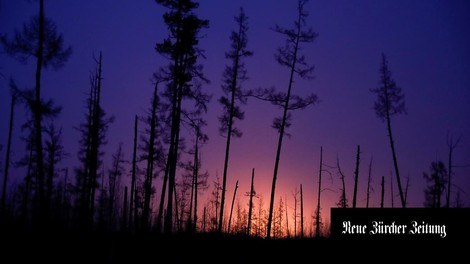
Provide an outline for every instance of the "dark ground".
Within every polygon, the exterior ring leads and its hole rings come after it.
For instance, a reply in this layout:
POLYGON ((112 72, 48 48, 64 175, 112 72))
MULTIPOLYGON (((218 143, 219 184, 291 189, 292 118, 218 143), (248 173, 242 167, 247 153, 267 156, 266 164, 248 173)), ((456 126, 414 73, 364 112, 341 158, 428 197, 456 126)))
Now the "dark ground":
MULTIPOLYGON (((0 235, 4 247, 0 251, 1 257, 10 261, 0 263, 298 263, 316 263, 325 258, 332 261, 341 260, 367 260, 380 263, 395 260, 403 261, 412 256, 417 256, 422 261, 427 258, 435 260, 445 256, 446 248, 454 248, 455 252, 461 252, 448 241, 415 241, 359 240, 324 238, 282 239, 271 240, 237 235, 197 234, 174 234, 170 235, 148 234, 142 235, 118 233, 104 233, 84 234, 76 232, 58 233, 49 233, 41 232, 12 235, 11 231, 0 235)), ((469 243, 462 240, 461 246, 469 243)))

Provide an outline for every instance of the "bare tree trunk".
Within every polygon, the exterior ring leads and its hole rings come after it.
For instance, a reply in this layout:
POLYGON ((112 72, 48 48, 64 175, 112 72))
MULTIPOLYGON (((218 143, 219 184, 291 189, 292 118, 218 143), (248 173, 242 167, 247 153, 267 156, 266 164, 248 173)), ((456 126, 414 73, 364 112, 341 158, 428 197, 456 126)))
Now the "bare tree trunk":
POLYGON ((381 187, 381 208, 385 207, 384 206, 384 176, 382 176, 381 187))
POLYGON ((127 213, 128 207, 128 190, 127 186, 125 186, 124 193, 123 209, 122 226, 121 230, 124 232, 128 231, 127 230, 127 226, 128 212, 127 213))
MULTIPOLYGON (((394 142, 392 135, 391 124, 391 120, 389 112, 387 110, 387 126, 392 152, 394 166, 397 180, 397 184, 399 189, 400 196, 402 207, 405 208, 406 206, 404 195, 400 179, 399 171, 394 142)), ((392 199, 392 208, 393 206, 393 198, 392 199)), ((392 195, 393 196, 393 192, 392 195)))
POLYGON ((295 189, 294 194, 294 237, 297 238, 297 209, 298 199, 297 197, 298 193, 297 189, 295 189))
POLYGON ((285 206, 286 210, 285 208, 286 216, 286 227, 287 237, 290 237, 288 218, 288 209, 287 200, 287 196, 285 196, 285 206))
POLYGON ((357 148, 356 163, 354 186, 353 203, 352 207, 355 208, 356 208, 357 192, 358 178, 359 172, 360 154, 360 147, 358 144, 357 148))
POLYGON ((161 195, 160 201, 158 214, 157 219, 157 231, 160 232, 161 232, 162 228, 163 214, 164 208, 164 203, 166 196, 166 190, 168 181, 169 167, 169 161, 168 159, 166 164, 165 171, 165 172, 163 180, 161 195))
POLYGON ((152 190, 153 170, 155 154, 155 147, 157 118, 158 89, 158 81, 155 85, 154 91, 152 99, 152 105, 150 127, 150 132, 148 144, 147 163, 146 177, 144 183, 144 204, 142 216, 142 220, 141 227, 143 231, 149 231, 150 211, 150 202, 152 195, 152 190))
POLYGON ((300 218, 301 224, 301 232, 300 237, 303 238, 304 236, 304 221, 303 204, 303 200, 302 183, 300 186, 300 199, 301 209, 300 207, 301 213, 301 220, 300 218))
POLYGON ((249 207, 248 224, 247 231, 247 235, 250 235, 251 231, 251 225, 252 213, 253 205, 254 187, 254 173, 255 169, 253 167, 252 171, 251 186, 250 192, 249 207))
POLYGON ((2 190, 1 205, 0 212, 4 217, 6 214, 5 208, 6 200, 6 189, 8 180, 8 176, 10 161, 11 144, 12 138, 13 121, 14 117, 14 108, 16 99, 16 95, 12 91, 11 100, 10 113, 9 126, 8 139, 6 152, 6 156, 4 174, 3 185, 2 190))
POLYGON ((319 237, 320 235, 320 206, 321 188, 322 169, 322 146, 320 149, 320 161, 319 172, 318 189, 317 208, 315 219, 316 229, 315 228, 316 237, 319 237))
POLYGON ((391 186, 390 184, 391 190, 391 207, 394 208, 394 196, 393 185, 393 181, 391 176, 391 186))
POLYGON ((37 177, 38 181, 39 205, 39 213, 40 221, 43 221, 44 215, 43 208, 45 200, 44 185, 44 162, 43 158, 42 135, 42 122, 41 99, 41 75, 43 60, 45 27, 44 6, 44 1, 40 0, 39 27, 38 42, 37 59, 35 81, 35 100, 33 112, 34 116, 34 124, 36 152, 37 177))
POLYGON ((137 214, 133 210, 137 211, 137 207, 134 207, 134 202, 136 190, 136 164, 137 148, 138 126, 138 119, 137 115, 135 115, 134 122, 134 135, 133 148, 132 169, 131 187, 130 191, 130 195, 129 218, 129 230, 133 230, 134 226, 133 225, 133 221, 136 220, 132 217, 137 214))
POLYGON ((230 233, 231 222, 233 210, 234 203, 236 195, 236 194, 238 187, 238 180, 237 180, 234 192, 233 198, 232 200, 230 213, 228 225, 227 233, 230 233))
POLYGON ((204 205, 203 214, 203 233, 207 232, 206 231, 206 208, 204 205))
POLYGON ((451 189, 452 181, 451 183, 453 165, 452 164, 452 155, 454 150, 457 146, 461 138, 460 136, 454 143, 452 136, 450 139, 448 135, 447 140, 447 145, 449 149, 448 162, 448 178, 447 187, 446 204, 446 208, 449 208, 450 204, 450 197, 451 189))
POLYGON ((340 200, 339 205, 341 208, 347 208, 348 206, 346 194, 345 179, 345 177, 340 167, 339 158, 337 158, 337 164, 338 172, 339 172, 341 176, 342 186, 342 192, 340 200))
POLYGON ((369 206, 370 192, 371 186, 370 188, 371 178, 372 162, 373 159, 372 156, 370 161, 369 168, 368 179, 367 190, 366 207, 367 209, 369 206))

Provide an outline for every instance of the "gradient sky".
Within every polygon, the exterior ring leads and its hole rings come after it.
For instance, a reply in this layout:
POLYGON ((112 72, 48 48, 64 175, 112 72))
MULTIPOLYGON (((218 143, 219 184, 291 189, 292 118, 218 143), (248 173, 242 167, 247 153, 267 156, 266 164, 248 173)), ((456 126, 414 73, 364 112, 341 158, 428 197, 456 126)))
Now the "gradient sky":
MULTIPOLYGON (((356 149, 359 144, 361 148, 360 180, 358 190, 358 206, 365 206, 368 166, 373 156, 371 206, 380 207, 380 177, 386 176, 385 206, 391 206, 390 187, 393 167, 385 123, 376 117, 373 107, 375 97, 369 90, 378 87, 381 52, 386 53, 393 78, 404 93, 408 114, 393 117, 392 122, 402 183, 410 178, 408 205, 414 207, 423 206, 425 183, 422 172, 429 172, 431 162, 440 159, 447 162, 446 134, 463 137, 454 152, 454 165, 470 165, 470 31, 470 3, 464 0, 442 1, 358 1, 337 0, 333 1, 310 1, 307 5, 309 16, 307 22, 320 36, 313 42, 302 47, 308 61, 315 66, 313 81, 295 80, 294 94, 316 93, 321 101, 315 106, 293 113, 293 124, 288 131, 293 137, 284 140, 277 183, 276 200, 287 197, 290 213, 293 206, 292 193, 297 186, 303 185, 305 212, 308 222, 316 204, 320 146, 323 146, 323 162, 334 167, 338 156, 347 182, 347 196, 351 203, 356 149)), ((89 88, 89 74, 95 67, 93 56, 103 51, 103 78, 102 100, 105 111, 117 119, 108 130, 105 163, 110 166, 110 158, 121 141, 124 145, 126 158, 131 159, 134 114, 143 115, 149 106, 153 87, 151 80, 152 73, 168 62, 155 52, 154 45, 168 35, 162 19, 164 9, 151 0, 139 1, 111 0, 89 1, 49 0, 45 2, 45 15, 55 21, 67 44, 72 46, 73 52, 65 67, 57 71, 47 70, 43 72, 43 98, 51 98, 64 108, 57 122, 63 128, 64 146, 71 156, 62 162, 61 167, 76 167, 79 134, 74 128, 84 120, 84 101, 89 88)), ((218 134, 218 117, 223 109, 217 101, 221 94, 222 71, 228 62, 223 55, 229 48, 229 35, 235 27, 234 17, 243 6, 249 19, 248 46, 255 54, 246 61, 249 80, 244 83, 245 88, 274 87, 286 92, 289 71, 275 63, 273 54, 278 46, 284 45, 284 39, 269 29, 277 25, 291 28, 296 14, 296 1, 239 0, 235 1, 201 0, 197 14, 209 21, 210 27, 202 32, 201 48, 205 50, 204 71, 211 83, 203 88, 213 96, 207 116, 209 141, 202 149, 202 166, 209 171, 211 185, 217 173, 222 178, 225 139, 218 134)), ((244 193, 250 190, 251 169, 255 168, 255 189, 262 194, 268 208, 278 133, 270 127, 273 117, 281 115, 281 110, 265 102, 250 100, 244 108, 246 119, 238 124, 244 135, 232 143, 227 188, 227 210, 230 204, 236 180, 240 180, 238 193, 241 203, 246 204, 244 193)), ((8 81, 12 76, 20 86, 34 88, 34 60, 23 66, 2 52, 0 58, 0 144, 6 146, 10 105, 8 81)), ((0 32, 10 35, 37 13, 38 5, 35 1, 0 1, 0 32)), ((338 201, 341 183, 335 169, 329 168, 331 175, 323 174, 322 213, 328 218, 330 208, 338 201)), ((470 206, 470 166, 455 168, 453 199, 458 186, 465 206, 470 206)), ((16 137, 12 146, 12 160, 16 161, 24 152, 24 145, 16 137)), ((17 108, 14 130, 17 136, 26 115, 23 106, 17 108)), ((400 205, 398 190, 393 176, 395 207, 400 205)), ((18 183, 22 174, 11 172, 10 184, 18 183)), ((0 154, 3 168, 5 148, 0 154)))

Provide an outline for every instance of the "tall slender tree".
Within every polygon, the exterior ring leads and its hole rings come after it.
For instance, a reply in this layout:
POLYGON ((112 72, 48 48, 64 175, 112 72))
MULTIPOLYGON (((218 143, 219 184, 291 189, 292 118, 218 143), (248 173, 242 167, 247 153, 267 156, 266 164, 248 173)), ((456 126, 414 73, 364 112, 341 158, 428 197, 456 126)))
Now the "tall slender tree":
POLYGON ((234 192, 232 200, 230 213, 229 218, 228 226, 227 229, 227 233, 230 233, 231 222, 233 210, 234 203, 235 201, 236 195, 238 188, 238 181, 237 179, 234 192))
POLYGON ((108 215, 108 222, 111 228, 118 228, 116 219, 118 215, 117 210, 117 205, 116 201, 118 201, 120 190, 120 186, 121 178, 124 172, 124 168, 123 165, 126 161, 124 157, 123 147, 122 149, 123 144, 120 143, 117 150, 115 154, 112 155, 112 166, 108 173, 108 211, 107 209, 108 215))
POLYGON ((134 200, 136 199, 135 195, 136 189, 136 182, 137 164, 136 166, 137 160, 137 148, 138 126, 138 117, 139 116, 135 115, 134 120, 134 132, 133 149, 131 179, 130 197, 129 212, 129 222, 128 220, 130 230, 134 230, 134 221, 135 221, 134 217, 135 213, 134 210, 136 211, 137 209, 135 205, 134 207, 134 200))
POLYGON ((65 148, 62 144, 62 129, 57 129, 53 123, 50 123, 45 130, 46 135, 45 148, 45 154, 46 160, 45 164, 46 170, 46 184, 45 193, 46 197, 45 212, 48 217, 51 217, 53 201, 53 195, 56 184, 54 184, 54 179, 58 176, 58 172, 57 167, 59 162, 65 158, 68 154, 65 152, 65 148))
POLYGON ((321 216, 321 205, 320 201, 321 195, 321 190, 322 192, 321 186, 323 166, 323 157, 322 146, 320 149, 320 158, 319 173, 318 188, 318 192, 317 205, 315 213, 315 231, 316 237, 319 237, 320 236, 321 216))
POLYGON ((253 198, 256 194, 256 193, 254 189, 254 173, 255 169, 253 168, 252 170, 251 185, 249 196, 249 207, 248 218, 247 231, 247 235, 250 235, 251 233, 252 216, 253 206, 253 198))
POLYGON ((36 57, 35 88, 34 104, 31 104, 31 111, 33 114, 34 125, 35 153, 38 185, 38 202, 39 216, 44 220, 44 211, 46 203, 45 194, 45 178, 42 131, 43 131, 42 123, 43 115, 41 97, 41 78, 43 69, 51 66, 55 69, 62 67, 71 55, 71 47, 64 48, 62 35, 57 32, 57 28, 54 22, 45 16, 44 7, 44 0, 39 0, 39 12, 38 16, 31 19, 29 24, 25 24, 22 31, 16 31, 12 42, 3 36, 0 40, 5 48, 6 52, 23 62, 27 61, 29 57, 36 57))
POLYGON ((157 133, 158 133, 159 119, 158 121, 157 110, 159 104, 158 87, 158 80, 155 84, 151 101, 151 106, 148 115, 144 120, 148 127, 146 129, 146 135, 142 136, 144 154, 142 159, 146 160, 146 171, 143 189, 144 193, 143 207, 141 227, 144 232, 149 230, 151 210, 150 205, 153 193, 153 187, 152 182, 156 174, 154 168, 156 162, 161 155, 162 149, 160 146, 157 133))
POLYGON ((81 229, 89 230, 93 227, 95 204, 96 190, 99 185, 98 180, 100 174, 99 169, 101 166, 103 153, 102 148, 106 143, 106 134, 109 124, 113 122, 114 117, 107 117, 105 112, 102 108, 101 104, 102 76, 102 53, 100 52, 99 58, 95 60, 97 67, 96 71, 90 75, 90 91, 86 103, 86 108, 85 122, 81 123, 78 129, 81 134, 80 144, 81 144, 78 156, 81 164, 76 169, 76 179, 77 201, 79 225, 81 229))
POLYGON ((8 177, 10 161, 10 157, 12 137, 13 128, 14 114, 15 106, 17 99, 16 91, 15 91, 14 87, 16 86, 13 81, 14 80, 10 80, 10 86, 12 87, 11 91, 10 114, 8 134, 8 139, 5 157, 5 162, 4 175, 2 189, 1 200, 0 213, 5 216, 6 194, 7 187, 8 181, 8 177))
POLYGON ((367 186, 366 206, 367 209, 369 206, 370 194, 371 190, 373 193, 373 188, 371 186, 371 181, 372 167, 372 163, 373 159, 372 156, 369 165, 368 177, 367 186))
POLYGON ((355 176, 354 180, 354 184, 353 201, 352 208, 356 208, 357 196, 358 179, 359 173, 360 155, 360 147, 359 145, 357 146, 356 161, 355 176))
POLYGON ((271 228, 273 216, 275 193, 278 170, 283 139, 286 130, 291 124, 290 118, 291 116, 289 110, 303 109, 317 101, 317 96, 313 94, 305 98, 292 94, 292 90, 294 82, 294 75, 298 75, 301 78, 309 78, 313 70, 313 66, 308 65, 304 56, 300 54, 301 44, 313 42, 317 35, 311 28, 305 29, 306 25, 306 19, 308 15, 305 9, 306 0, 299 0, 297 9, 298 13, 292 29, 286 29, 279 26, 275 27, 274 31, 286 37, 286 41, 285 46, 279 48, 275 56, 276 60, 282 66, 289 68, 289 80, 286 93, 277 93, 273 92, 269 94, 268 98, 273 104, 282 107, 282 117, 274 119, 273 128, 277 129, 279 133, 273 177, 271 189, 270 204, 267 227, 267 238, 269 239, 271 235, 271 228))
POLYGON ((158 73, 158 78, 167 81, 167 88, 164 95, 168 102, 168 117, 170 124, 170 135, 167 159, 168 181, 168 187, 167 206, 164 224, 164 229, 165 233, 170 233, 173 229, 173 201, 176 171, 179 157, 180 129, 181 121, 184 116, 183 99, 189 99, 194 101, 196 105, 194 113, 199 113, 203 111, 207 111, 206 105, 210 98, 201 91, 201 82, 208 82, 202 72, 202 65, 198 63, 198 58, 204 58, 203 52, 197 47, 199 43, 199 34, 202 29, 208 27, 208 20, 201 19, 196 15, 194 11, 200 4, 192 0, 156 0, 157 3, 169 9, 163 17, 169 31, 168 37, 156 45, 156 51, 165 57, 169 60, 169 65, 161 69, 158 73))
POLYGON ((242 132, 234 126, 235 120, 244 120, 244 113, 240 108, 237 102, 245 104, 249 93, 243 90, 241 86, 242 81, 247 79, 246 71, 243 59, 252 56, 253 53, 247 49, 247 34, 248 26, 247 17, 242 7, 240 9, 240 14, 234 18, 238 27, 237 31, 233 31, 230 37, 231 45, 230 51, 225 54, 226 58, 230 60, 231 65, 226 66, 223 76, 223 82, 222 89, 225 95, 218 100, 222 105, 224 109, 223 115, 219 117, 221 125, 219 130, 221 134, 226 134, 226 142, 224 167, 222 183, 221 204, 218 231, 222 233, 222 227, 224 212, 226 186, 229 160, 230 146, 232 137, 242 137, 242 132))
POLYGON ((401 88, 397 86, 391 75, 391 71, 389 69, 387 60, 385 54, 382 53, 382 60, 380 70, 380 77, 379 88, 369 90, 376 95, 377 99, 374 105, 374 109, 376 114, 381 120, 386 122, 387 126, 387 130, 391 148, 394 168, 402 207, 406 207, 405 199, 400 178, 399 169, 394 140, 393 138, 391 120, 392 116, 397 114, 406 113, 404 98, 404 95, 401 88))
POLYGON ((302 183, 300 186, 300 213, 301 211, 300 220, 300 238, 303 238, 304 236, 304 220, 303 203, 303 198, 302 183))

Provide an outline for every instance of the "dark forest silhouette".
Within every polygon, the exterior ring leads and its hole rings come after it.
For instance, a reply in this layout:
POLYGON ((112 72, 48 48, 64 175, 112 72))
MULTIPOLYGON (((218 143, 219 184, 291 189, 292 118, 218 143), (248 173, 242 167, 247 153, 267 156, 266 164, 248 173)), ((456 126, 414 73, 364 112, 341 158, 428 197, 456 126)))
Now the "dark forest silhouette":
MULTIPOLYGON (((39 15, 35 17, 10 39, 5 35, 0 38, 5 52, 21 61, 34 58, 36 65, 34 90, 19 88, 12 77, 10 82, 11 96, 8 137, 3 174, 0 210, 2 229, 34 231, 43 230, 95 233, 153 234, 166 235, 205 233, 226 234, 269 239, 314 237, 320 239, 328 236, 328 224, 322 220, 321 192, 326 189, 322 183, 322 172, 337 171, 340 181, 337 208, 358 207, 358 192, 367 193, 366 207, 370 206, 372 187, 372 155, 370 160, 366 190, 361 190, 358 185, 361 150, 357 145, 354 175, 341 171, 339 156, 335 166, 326 166, 321 147, 318 177, 307 183, 296 183, 297 188, 292 192, 293 204, 288 204, 287 197, 275 193, 284 138, 290 125, 293 111, 315 105, 319 101, 315 94, 303 97, 294 94, 297 78, 310 79, 313 68, 301 53, 303 46, 316 40, 318 34, 306 25, 306 0, 299 0, 294 28, 273 27, 285 40, 285 44, 275 52, 276 62, 288 69, 289 82, 282 93, 272 89, 244 90, 242 84, 248 77, 245 67, 245 60, 254 54, 248 48, 248 18, 242 7, 235 19, 235 30, 230 33, 230 49, 224 56, 228 61, 223 76, 219 133, 225 138, 222 184, 218 178, 211 184, 200 153, 207 140, 205 115, 212 96, 204 89, 209 80, 204 76, 202 60, 205 54, 199 44, 203 30, 209 27, 209 20, 197 16, 198 2, 191 0, 156 0, 157 4, 167 10, 162 19, 168 28, 167 37, 156 43, 155 50, 168 64, 158 69, 153 76, 154 88, 149 92, 149 107, 145 113, 135 113, 133 135, 128 141, 133 147, 133 153, 124 153, 121 142, 112 156, 111 168, 104 168, 103 161, 107 135, 115 117, 106 113, 102 105, 102 89, 108 89, 102 80, 106 65, 105 52, 93 57, 97 69, 91 69, 89 91, 84 99, 83 120, 78 125, 80 149, 78 153, 68 153, 61 143, 62 131, 54 118, 60 114, 61 107, 41 96, 41 73, 50 66, 56 69, 64 67, 72 51, 65 43, 54 22, 44 16, 44 0, 39 0, 39 15), (243 136, 236 123, 243 120, 245 114, 241 107, 249 97, 262 101, 267 101, 282 110, 281 116, 274 119, 272 126, 278 133, 268 211, 264 206, 263 194, 256 192, 255 169, 252 167, 250 190, 239 190, 249 198, 248 204, 242 205, 237 197, 238 179, 235 186, 228 186, 230 149, 237 146, 231 139, 243 136), (318 183, 317 203, 308 234, 305 219, 303 184, 313 185, 318 183), (23 105, 28 111, 28 118, 20 135, 11 133, 15 123, 15 109, 23 105), (12 161, 10 156, 12 137, 23 138, 26 148, 20 160, 12 161), (22 182, 14 188, 9 188, 12 164, 24 168, 26 173, 22 182), (58 164, 67 155, 77 160, 77 167, 60 169, 58 164), (351 206, 349 202, 345 178, 354 176, 351 206), (234 190, 231 202, 226 202, 227 189, 234 190), (155 183, 157 177, 162 177, 162 188, 158 190, 155 183), (202 193, 210 193, 206 202, 200 199, 202 193), (130 179, 129 185, 122 179, 128 175, 130 179), (125 164, 130 164, 131 170, 127 172, 125 164)), ((392 131, 391 117, 405 112, 404 95, 391 76, 386 56, 382 53, 379 68, 380 86, 369 90, 377 96, 373 110, 386 125, 401 206, 406 207, 409 178, 404 189, 392 131)), ((455 191, 451 180, 454 175, 453 152, 460 140, 448 136, 447 145, 449 150, 447 165, 441 161, 432 161, 429 171, 422 174, 429 184, 424 189, 425 207, 439 208, 446 207, 461 206, 460 193, 455 191)), ((380 208, 384 208, 385 178, 382 175, 380 208)), ((393 200, 393 182, 389 182, 393 200)), ((250 172, 243 176, 250 180, 250 172)))

